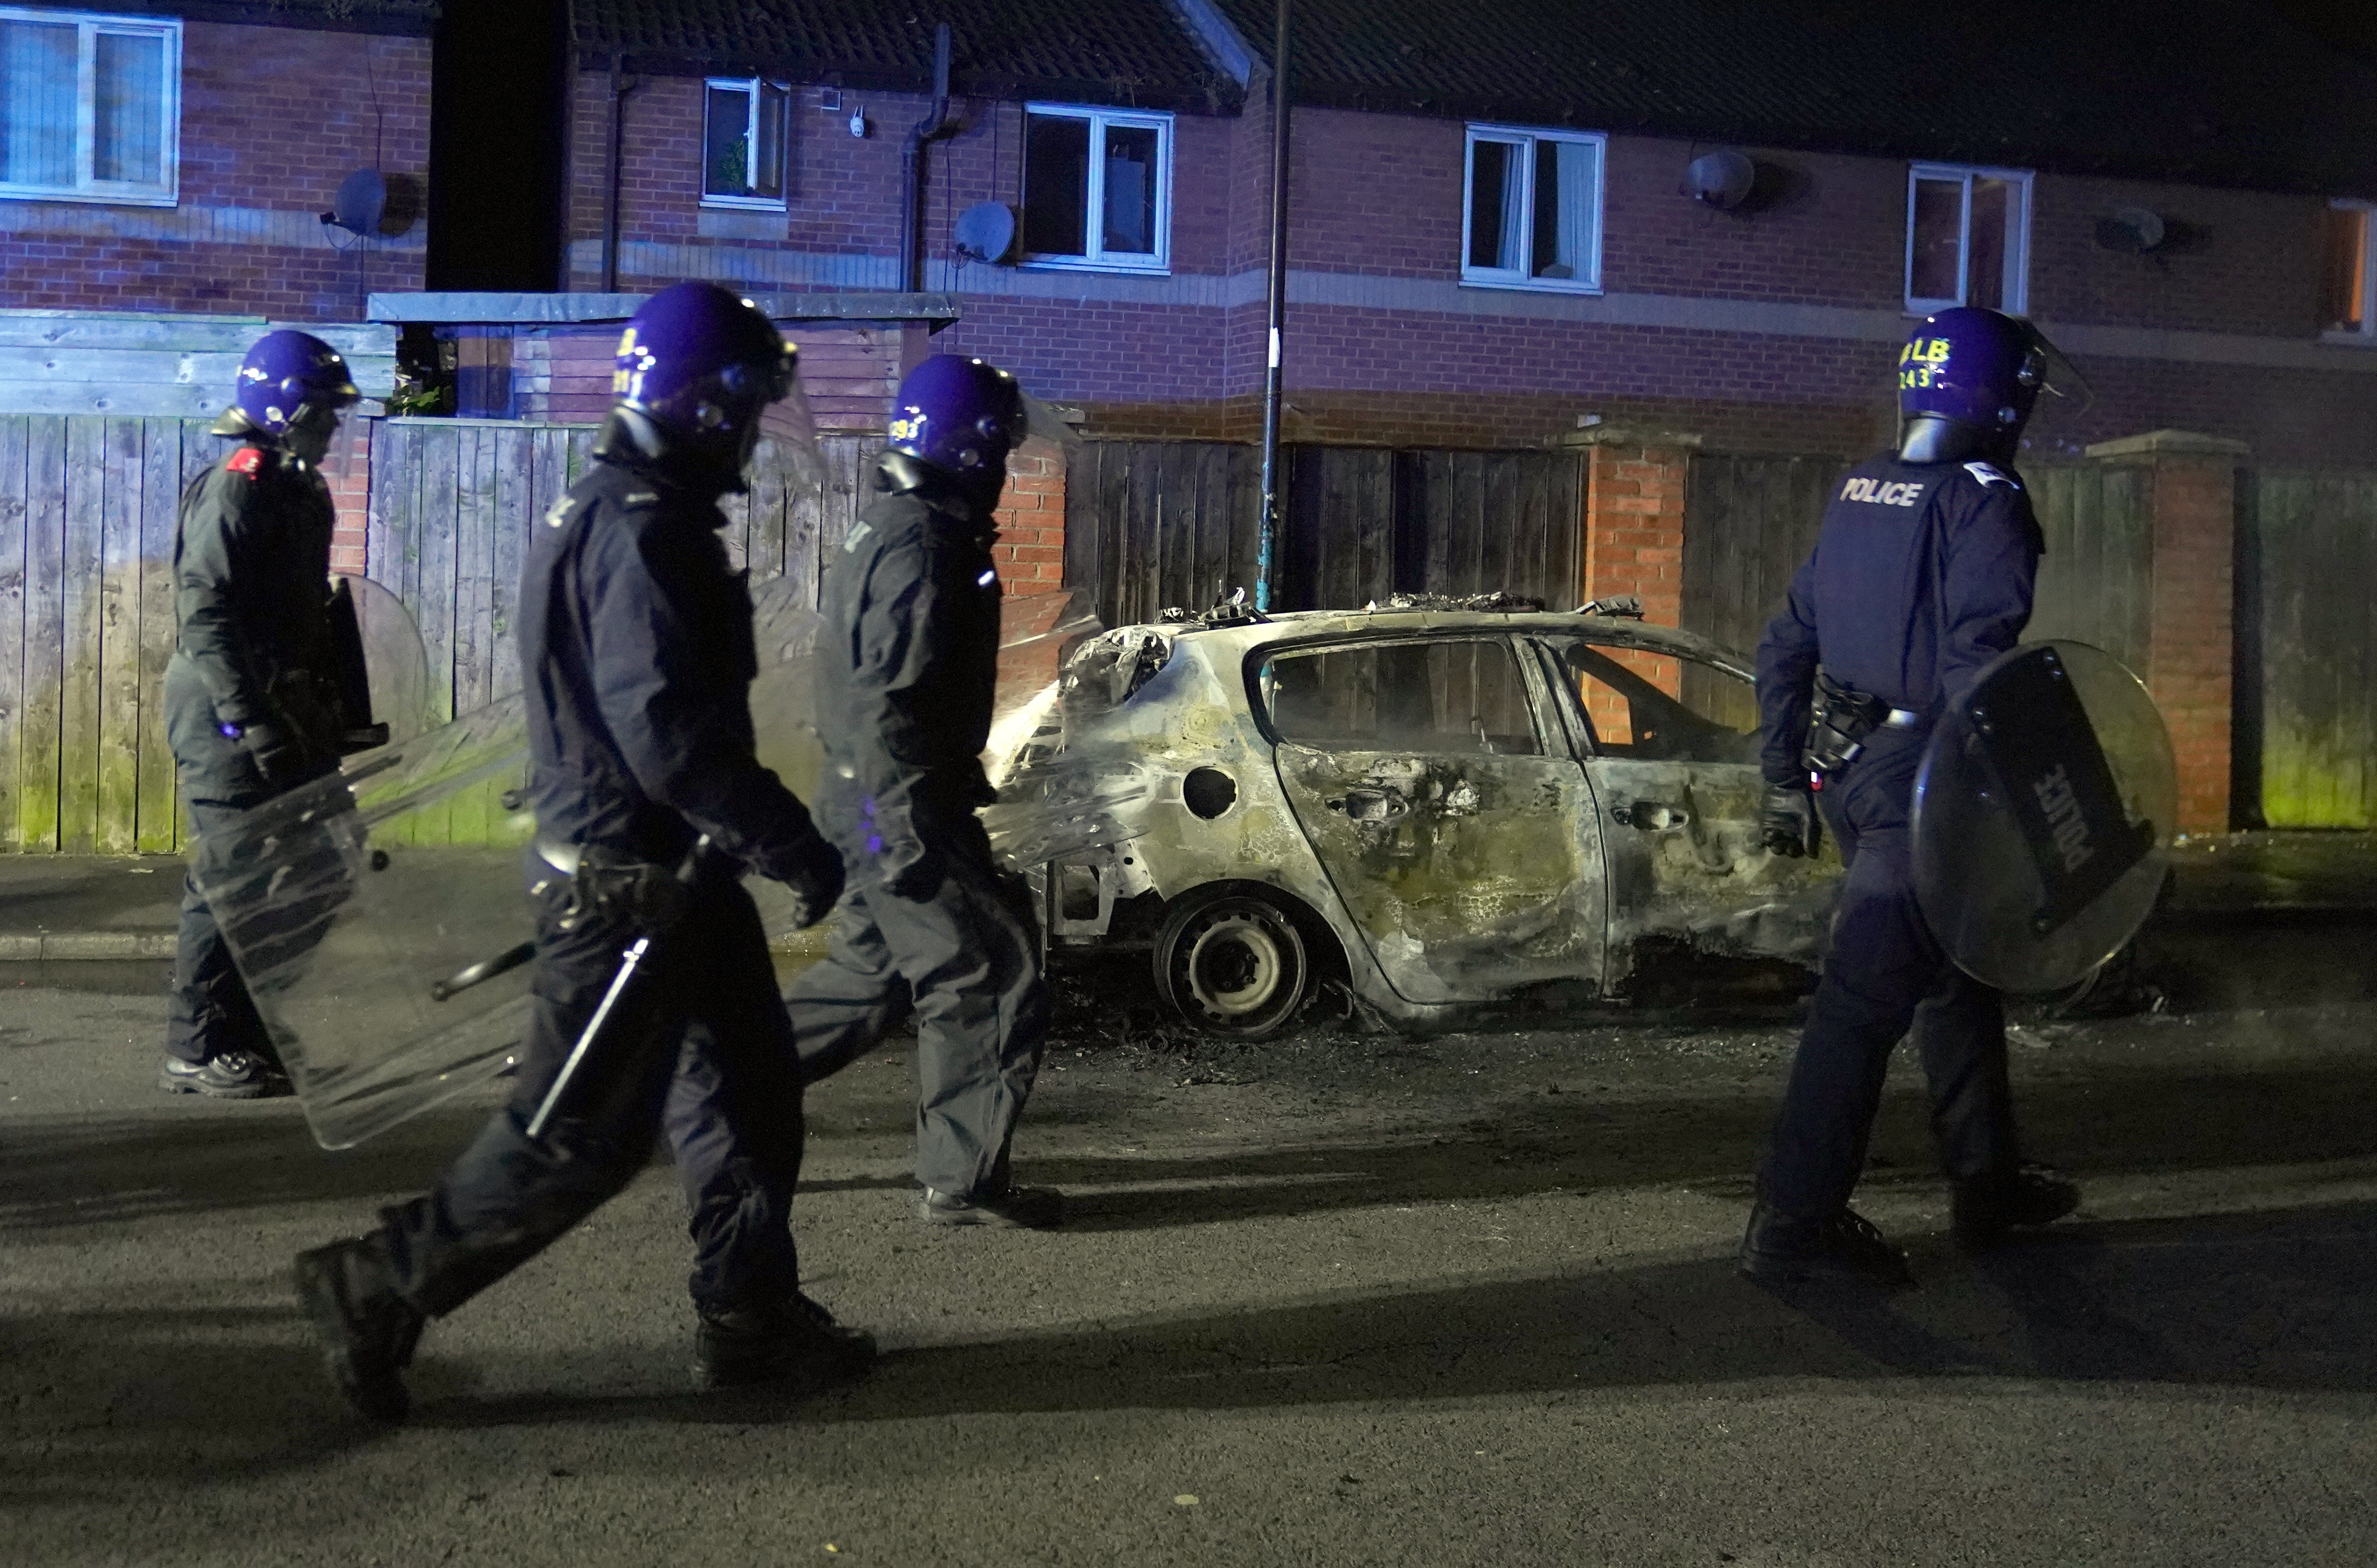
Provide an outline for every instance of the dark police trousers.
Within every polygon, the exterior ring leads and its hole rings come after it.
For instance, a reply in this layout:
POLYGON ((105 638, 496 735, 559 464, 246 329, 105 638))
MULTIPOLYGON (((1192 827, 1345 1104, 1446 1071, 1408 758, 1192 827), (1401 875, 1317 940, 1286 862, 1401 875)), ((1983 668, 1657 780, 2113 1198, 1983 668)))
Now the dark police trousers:
POLYGON ((806 1081, 817 1082, 860 1058, 914 1009, 918 1044, 917 1179, 926 1186, 961 1196, 1001 1191, 1008 1184, 1011 1138, 1039 1067, 1051 1011, 1040 970, 1037 931, 1019 880, 997 870, 980 822, 969 813, 948 828, 939 849, 948 870, 938 889, 923 902, 897 898, 876 881, 870 858, 830 808, 827 827, 842 847, 851 884, 838 908, 829 957, 798 976, 786 997, 806 1081))
POLYGON ((655 942, 543 1138, 532 1142, 524 1131, 639 931, 625 916, 588 917, 569 931, 557 925, 568 887, 556 874, 540 899, 532 1015, 512 1096, 425 1195, 383 1211, 383 1227, 368 1239, 387 1258, 396 1290, 419 1310, 443 1315, 526 1261, 627 1185, 650 1161, 655 1131, 665 1131, 687 1200, 697 1260, 689 1283, 696 1306, 707 1313, 780 1303, 797 1291, 798 1266, 788 1217, 804 1142, 801 1078, 759 920, 748 893, 715 867, 696 888, 688 914, 655 942))
POLYGON ((1891 1051, 1912 1026, 1930 1091, 1933 1129, 1947 1174, 1955 1180, 2012 1171, 2017 1163, 2001 994, 1963 974, 1940 950, 1920 916, 1914 888, 1909 814, 1923 732, 1877 730, 1861 757, 1835 774, 1818 799, 1848 866, 1824 968, 1799 1045, 1758 1190, 1762 1201, 1788 1216, 1822 1218, 1845 1207, 1861 1171, 1891 1051))
MULTIPOLYGON (((197 1064, 233 1050, 245 1050, 271 1060, 278 1057, 194 874, 185 874, 178 927, 175 961, 169 991, 166 1048, 171 1055, 197 1064)), ((179 783, 195 831, 200 837, 221 831, 240 814, 297 786, 296 782, 277 787, 268 782, 242 742, 221 735, 210 699, 186 661, 169 664, 165 695, 168 741, 178 766, 179 783)), ((336 767, 326 761, 309 776, 319 777, 336 767)))

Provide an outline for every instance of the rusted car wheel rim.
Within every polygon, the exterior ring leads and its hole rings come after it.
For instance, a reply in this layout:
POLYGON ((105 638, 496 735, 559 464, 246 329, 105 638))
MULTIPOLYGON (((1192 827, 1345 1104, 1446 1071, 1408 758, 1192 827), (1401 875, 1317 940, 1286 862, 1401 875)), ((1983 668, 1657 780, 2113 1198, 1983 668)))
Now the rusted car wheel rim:
POLYGON ((1239 1035, 1265 1035, 1289 1023, 1309 993, 1309 969, 1303 940, 1294 918, 1264 898, 1249 894, 1223 897, 1185 911, 1168 922, 1158 946, 1158 972, 1167 1001, 1188 1021, 1211 1031, 1239 1035))

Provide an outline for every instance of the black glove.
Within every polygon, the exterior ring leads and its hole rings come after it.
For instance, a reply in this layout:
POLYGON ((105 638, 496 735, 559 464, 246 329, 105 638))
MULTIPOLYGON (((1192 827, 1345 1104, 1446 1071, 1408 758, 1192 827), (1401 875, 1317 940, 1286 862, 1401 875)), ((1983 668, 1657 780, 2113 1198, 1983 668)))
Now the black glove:
POLYGON ((276 723, 265 721, 244 725, 238 737, 268 784, 277 788, 288 788, 303 781, 307 770, 307 755, 291 733, 276 723))
POLYGON ((795 924, 803 929, 815 925, 830 914, 844 889, 845 873, 840 854, 819 835, 811 832, 793 849, 773 858, 763 869, 763 875, 786 886, 795 895, 795 924))
POLYGON ((1794 857, 1814 856, 1822 842, 1822 825, 1811 792, 1804 788, 1770 785, 1766 791, 1760 819, 1761 843, 1771 853, 1794 857))

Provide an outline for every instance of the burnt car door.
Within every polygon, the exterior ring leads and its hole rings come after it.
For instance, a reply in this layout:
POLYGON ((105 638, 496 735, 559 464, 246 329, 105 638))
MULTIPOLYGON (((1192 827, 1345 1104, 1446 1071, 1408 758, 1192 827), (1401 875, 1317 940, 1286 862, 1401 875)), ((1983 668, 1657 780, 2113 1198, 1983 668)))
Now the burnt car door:
POLYGON ((1578 638, 1533 638, 1571 728, 1579 733, 1600 824, 1609 892, 1607 978, 1614 986, 1661 948, 1683 956, 1815 961, 1842 868, 1831 845, 1815 860, 1778 856, 1762 848, 1758 822, 1763 794, 1753 687, 1741 673, 1685 655, 1578 638))
POLYGON ((1606 920, 1595 806, 1577 761, 1566 752, 1545 673, 1502 635, 1344 641, 1261 652, 1250 673, 1285 796, 1351 920, 1395 992, 1413 1002, 1488 1001, 1545 980, 1599 979, 1606 920))

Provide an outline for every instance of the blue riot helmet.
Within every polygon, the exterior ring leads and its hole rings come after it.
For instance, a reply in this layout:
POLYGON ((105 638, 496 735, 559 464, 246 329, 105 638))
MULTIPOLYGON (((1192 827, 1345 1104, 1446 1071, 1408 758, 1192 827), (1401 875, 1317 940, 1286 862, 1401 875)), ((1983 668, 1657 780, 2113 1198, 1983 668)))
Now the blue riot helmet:
POLYGON ((889 428, 890 451, 957 480, 982 506, 995 505, 1005 480, 1007 455, 1030 436, 1042 436, 1067 446, 1076 437, 1047 408, 1025 393, 1013 376, 978 358, 938 355, 925 360, 902 379, 889 428))
POLYGON ((2041 391, 2087 399, 2086 382, 2033 323, 1983 307, 1955 307, 1929 317, 1916 328, 1899 357, 1900 457, 1908 461, 1946 461, 1980 457, 2009 462, 2041 391))
POLYGON ((613 389, 617 407, 642 416, 650 429, 638 432, 637 444, 658 461, 686 462, 725 488, 743 489, 742 472, 764 431, 788 439, 815 462, 815 433, 797 379, 797 350, 751 301, 716 284, 687 281, 651 295, 630 318, 616 350, 613 389), (770 414, 772 404, 791 404, 770 414))
POLYGON ((336 429, 340 413, 360 399, 343 357, 327 341, 300 330, 280 329, 267 333, 248 349, 237 376, 232 403, 214 427, 216 435, 263 437, 285 445, 303 461, 318 462, 336 429))

